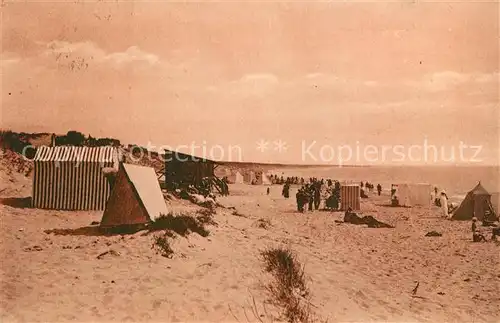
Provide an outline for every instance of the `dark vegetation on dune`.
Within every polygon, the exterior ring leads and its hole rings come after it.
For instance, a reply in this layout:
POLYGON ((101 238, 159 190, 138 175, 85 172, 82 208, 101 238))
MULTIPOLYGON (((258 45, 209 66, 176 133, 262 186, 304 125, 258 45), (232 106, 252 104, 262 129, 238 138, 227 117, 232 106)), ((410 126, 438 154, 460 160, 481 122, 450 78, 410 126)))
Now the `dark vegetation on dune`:
POLYGON ((167 231, 163 233, 165 234, 156 235, 153 239, 153 243, 151 247, 155 251, 162 256, 167 258, 171 258, 174 253, 174 252, 170 245, 168 238, 173 236, 174 235, 170 235, 169 231, 167 231))
POLYGON ((164 257, 171 258, 174 252, 168 240, 176 238, 175 233, 181 236, 185 237, 194 232, 203 237, 207 237, 209 235, 209 231, 205 227, 205 225, 217 225, 213 218, 214 211, 209 209, 204 209, 198 211, 196 216, 187 215, 183 214, 175 216, 172 214, 162 215, 149 225, 149 232, 163 231, 163 232, 153 237, 153 242, 151 248, 164 257))
POLYGON ((174 232, 184 237, 188 235, 192 232, 197 233, 202 237, 206 237, 209 235, 209 231, 205 228, 205 224, 209 224, 211 220, 211 217, 207 218, 207 215, 202 215, 197 218, 190 215, 181 214, 176 216, 172 214, 168 214, 166 215, 162 215, 154 221, 149 225, 149 230, 152 231, 169 230, 174 232))
MULTIPOLYGON (((46 143, 48 146, 50 143, 50 136, 53 134, 45 133, 36 133, 14 132, 10 130, 2 130, 0 133, 0 147, 2 148, 11 150, 20 154, 23 153, 24 148, 31 145, 33 141, 42 138, 47 137, 48 139, 46 143)), ((63 145, 82 146, 96 147, 101 146, 120 146, 120 141, 113 138, 95 138, 90 135, 86 136, 82 133, 78 131, 70 130, 64 135, 55 135, 55 145, 59 146, 63 145)), ((29 153, 29 150, 24 152, 29 153)))

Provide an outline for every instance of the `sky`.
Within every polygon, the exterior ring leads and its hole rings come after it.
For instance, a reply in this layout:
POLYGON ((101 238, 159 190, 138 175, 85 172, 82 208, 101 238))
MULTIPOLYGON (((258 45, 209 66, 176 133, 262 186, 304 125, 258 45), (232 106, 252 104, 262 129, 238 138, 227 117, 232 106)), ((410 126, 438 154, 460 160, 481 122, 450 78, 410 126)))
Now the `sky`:
POLYGON ((499 2, 470 3, 409 1, 401 2, 239 2, 185 3, 160 1, 66 2, 7 2, 2 7, 1 106, 1 128, 19 131, 41 131, 61 133, 74 130, 100 137, 115 137, 126 143, 163 146, 215 159, 302 164, 467 164, 498 165, 500 157, 499 140, 499 2))

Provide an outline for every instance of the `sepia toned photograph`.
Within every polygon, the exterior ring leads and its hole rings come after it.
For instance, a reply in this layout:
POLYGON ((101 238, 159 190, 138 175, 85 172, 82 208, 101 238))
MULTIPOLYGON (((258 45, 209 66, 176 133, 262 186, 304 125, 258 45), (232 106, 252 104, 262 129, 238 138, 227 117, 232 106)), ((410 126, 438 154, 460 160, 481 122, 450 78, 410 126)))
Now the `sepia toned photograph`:
POLYGON ((379 1, 257 0, 1 0, 0 201, 0 321, 5 322, 217 322, 245 323, 406 322, 459 322, 492 323, 500 321, 500 1, 470 1, 383 0, 379 1))

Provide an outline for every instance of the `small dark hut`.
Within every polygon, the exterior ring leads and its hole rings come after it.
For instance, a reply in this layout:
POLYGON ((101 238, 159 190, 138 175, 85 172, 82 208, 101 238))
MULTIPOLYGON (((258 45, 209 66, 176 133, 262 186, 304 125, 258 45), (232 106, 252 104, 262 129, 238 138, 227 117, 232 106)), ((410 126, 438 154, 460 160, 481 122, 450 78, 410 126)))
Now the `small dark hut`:
POLYGON ((192 185, 199 189, 210 189, 215 186, 219 191, 219 185, 220 179, 217 178, 215 174, 215 168, 219 165, 215 161, 174 151, 165 150, 165 184, 168 189, 183 188, 192 185), (206 187, 207 184, 210 187, 206 187))

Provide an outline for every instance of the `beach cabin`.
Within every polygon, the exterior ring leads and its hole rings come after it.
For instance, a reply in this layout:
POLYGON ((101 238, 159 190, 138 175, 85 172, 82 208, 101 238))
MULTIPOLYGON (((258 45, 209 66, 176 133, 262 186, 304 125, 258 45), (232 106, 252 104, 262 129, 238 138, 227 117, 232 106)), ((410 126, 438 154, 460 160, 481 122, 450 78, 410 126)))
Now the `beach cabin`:
POLYGON ((118 168, 118 157, 116 149, 110 146, 98 147, 59 146, 53 147, 41 146, 37 149, 34 159, 34 168, 32 202, 32 207, 36 208, 66 210, 104 210, 111 191, 109 184, 102 171, 103 168, 118 168))
POLYGON ((165 150, 165 183, 167 188, 178 186, 185 186, 192 185, 196 187, 200 187, 204 178, 208 178, 210 180, 216 179, 215 173, 215 169, 219 163, 208 159, 169 150, 165 150))
POLYGON ((360 200, 361 190, 359 184, 341 184, 340 196, 341 202, 341 210, 346 211, 350 207, 354 211, 360 211, 360 200))

